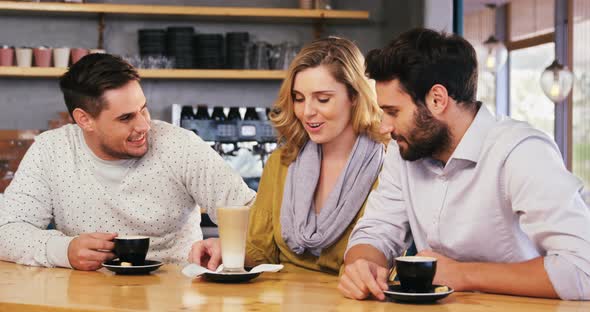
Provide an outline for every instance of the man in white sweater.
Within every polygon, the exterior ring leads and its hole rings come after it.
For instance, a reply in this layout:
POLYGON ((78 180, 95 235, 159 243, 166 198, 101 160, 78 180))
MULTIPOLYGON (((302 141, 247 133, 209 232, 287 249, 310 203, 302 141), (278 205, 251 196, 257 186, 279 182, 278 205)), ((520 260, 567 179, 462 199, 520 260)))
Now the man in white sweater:
POLYGON ((97 270, 104 261, 114 258, 112 239, 118 235, 145 235, 152 238, 148 258, 170 263, 185 263, 192 244, 202 238, 199 206, 206 209, 211 219, 216 220, 215 208, 224 205, 243 205, 253 201, 255 194, 231 168, 208 145, 192 132, 158 121, 151 121, 137 71, 122 59, 108 54, 91 54, 76 63, 59 81, 67 107, 76 124, 45 132, 38 136, 24 158, 12 182, 4 193, 4 204, 0 206, 0 259, 34 266, 67 267, 82 270, 97 270), (51 220, 55 221, 55 230, 46 230, 51 220))

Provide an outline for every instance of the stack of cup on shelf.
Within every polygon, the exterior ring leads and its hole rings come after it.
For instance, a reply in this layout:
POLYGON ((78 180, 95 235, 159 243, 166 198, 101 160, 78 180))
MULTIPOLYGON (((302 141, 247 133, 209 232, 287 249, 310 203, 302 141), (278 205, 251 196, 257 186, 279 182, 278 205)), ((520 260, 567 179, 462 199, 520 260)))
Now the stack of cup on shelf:
POLYGON ((230 69, 245 69, 245 62, 246 50, 250 37, 248 32, 228 32, 225 37, 226 53, 226 67, 230 69))
POLYGON ((224 68, 224 36, 221 34, 196 34, 193 38, 194 58, 195 68, 212 69, 224 68))
POLYGON ((166 31, 162 29, 138 29, 138 38, 139 50, 141 57, 160 57, 166 55, 166 31))
POLYGON ((107 53, 102 49, 96 49, 74 48, 65 47, 53 48, 46 46, 38 46, 34 48, 28 47, 23 47, 15 48, 11 46, 0 44, 0 66, 15 66, 22 67, 50 67, 67 68, 70 64, 74 64, 87 54, 92 53, 107 53))
POLYGON ((193 63, 194 59, 193 44, 194 29, 191 25, 187 27, 183 26, 177 27, 168 27, 166 33, 166 49, 169 57, 174 57, 176 68, 187 69, 194 68, 193 63))

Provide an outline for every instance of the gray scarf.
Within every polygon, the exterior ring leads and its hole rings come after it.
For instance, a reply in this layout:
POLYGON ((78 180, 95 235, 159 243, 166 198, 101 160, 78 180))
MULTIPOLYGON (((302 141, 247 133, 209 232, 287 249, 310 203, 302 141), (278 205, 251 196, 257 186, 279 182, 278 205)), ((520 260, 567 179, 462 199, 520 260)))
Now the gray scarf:
POLYGON ((382 166, 384 149, 382 144, 374 141, 364 135, 360 135, 354 145, 347 163, 318 215, 313 208, 315 190, 319 179, 321 163, 321 146, 310 140, 304 145, 295 161, 290 164, 285 184, 282 202, 280 219, 282 228, 282 237, 291 250, 297 254, 301 254, 307 249, 318 257, 321 250, 332 245, 342 235, 359 211, 374 183, 382 166))

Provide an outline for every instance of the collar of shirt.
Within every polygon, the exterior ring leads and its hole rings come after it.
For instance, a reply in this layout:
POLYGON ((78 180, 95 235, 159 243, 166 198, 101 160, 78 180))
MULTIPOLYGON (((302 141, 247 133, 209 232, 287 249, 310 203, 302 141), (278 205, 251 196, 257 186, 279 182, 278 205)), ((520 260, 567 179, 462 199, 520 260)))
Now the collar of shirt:
POLYGON ((112 160, 106 160, 102 159, 95 154, 87 144, 81 129, 79 129, 79 134, 80 144, 83 150, 91 157, 92 161, 100 166, 107 166, 112 167, 127 168, 131 167, 136 160, 132 158, 128 159, 112 160))
POLYGON ((489 111, 486 106, 482 104, 479 109, 474 119, 444 167, 442 162, 429 157, 423 160, 423 164, 430 170, 434 172, 438 175, 442 174, 446 174, 458 167, 463 168, 477 163, 487 134, 493 127, 495 123, 495 118, 489 111))
POLYGON ((485 138, 486 136, 493 127, 495 123, 495 119, 491 114, 485 105, 482 104, 477 113, 473 121, 469 127, 449 160, 449 162, 453 159, 461 159, 470 161, 476 164, 480 156, 481 150, 484 144, 485 138))

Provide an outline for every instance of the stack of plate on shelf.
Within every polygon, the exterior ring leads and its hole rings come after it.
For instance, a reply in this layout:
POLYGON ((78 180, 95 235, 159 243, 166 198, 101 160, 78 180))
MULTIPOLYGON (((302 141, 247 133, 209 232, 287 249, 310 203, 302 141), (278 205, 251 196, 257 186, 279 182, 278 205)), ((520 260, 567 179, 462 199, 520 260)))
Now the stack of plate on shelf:
POLYGON ((196 67, 206 69, 219 69, 224 68, 224 61, 223 52, 224 38, 222 34, 198 34, 194 36, 194 42, 195 58, 194 58, 196 67))
POLYGON ((244 69, 245 67, 246 48, 249 41, 249 32, 230 32, 226 34, 226 67, 233 69, 244 69))
POLYGON ((168 27, 167 30, 166 39, 168 56, 174 58, 176 66, 176 68, 187 69, 195 67, 193 63, 193 41, 194 31, 193 27, 168 27))
POLYGON ((140 53, 141 57, 154 56, 162 56, 166 55, 166 34, 165 30, 161 29, 139 29, 138 32, 138 41, 140 53))

